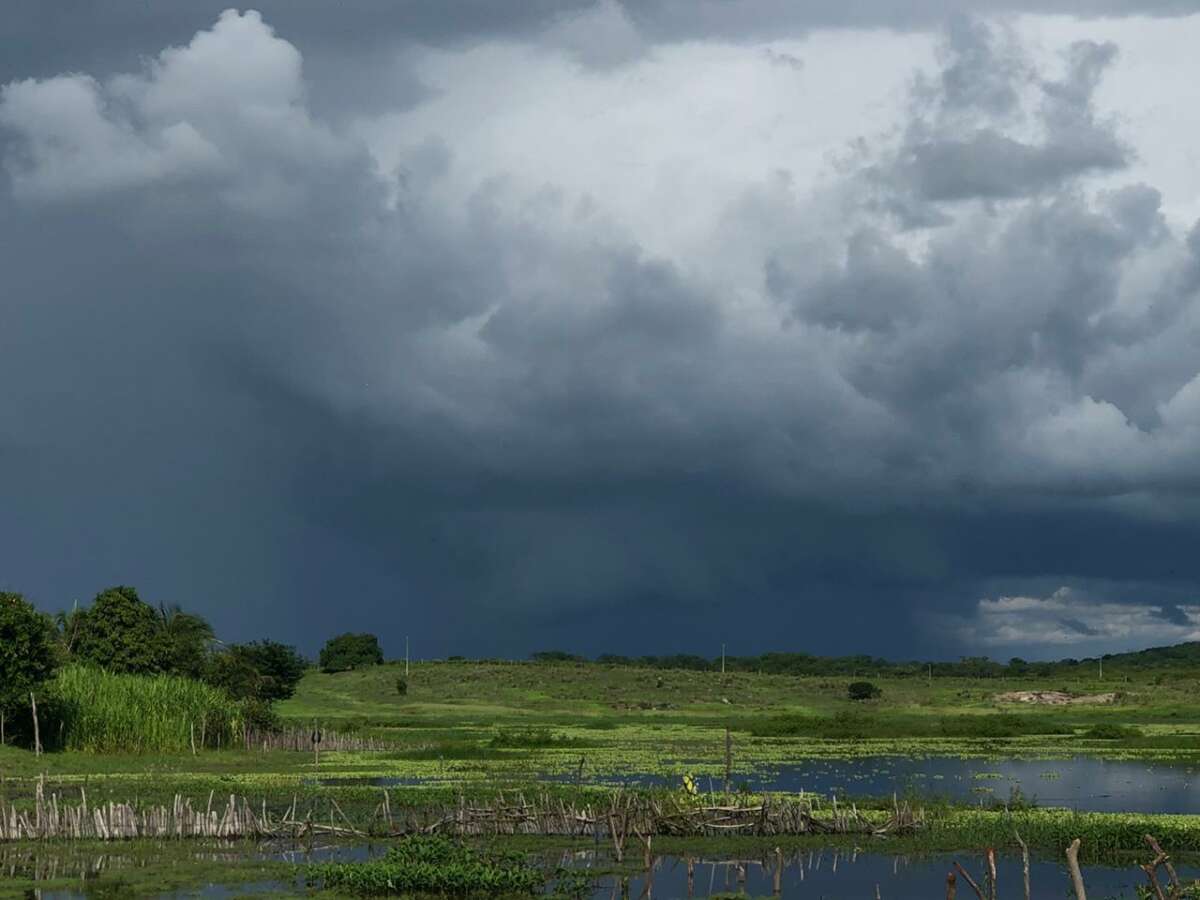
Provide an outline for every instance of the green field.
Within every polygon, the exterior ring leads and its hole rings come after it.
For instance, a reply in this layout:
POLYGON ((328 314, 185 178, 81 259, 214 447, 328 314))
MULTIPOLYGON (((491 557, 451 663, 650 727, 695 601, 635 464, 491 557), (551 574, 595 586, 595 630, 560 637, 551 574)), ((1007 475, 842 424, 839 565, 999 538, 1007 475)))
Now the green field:
MULTIPOLYGON (((604 789, 604 778, 632 773, 658 776, 663 790, 677 790, 685 770, 709 787, 723 783, 728 728, 733 781, 776 763, 871 756, 928 756, 1061 758, 1083 753, 1111 759, 1200 762, 1200 706, 1195 704, 1197 683, 1185 669, 1104 680, 871 677, 883 694, 872 701, 851 701, 846 691, 851 677, 803 677, 566 663, 548 664, 455 661, 412 663, 403 696, 396 690, 403 663, 332 674, 309 670, 294 696, 275 707, 284 724, 369 737, 389 745, 380 751, 326 751, 319 754, 243 747, 149 754, 64 751, 35 756, 26 750, 0 746, 0 797, 19 806, 31 801, 39 775, 47 790, 71 799, 84 787, 90 799, 168 804, 175 793, 194 798, 235 793, 280 809, 294 802, 320 810, 334 801, 353 820, 367 822, 383 791, 372 779, 413 780, 417 783, 388 782, 392 804, 416 806, 463 796, 491 797, 502 787, 557 792, 566 797, 604 789), (1049 689, 1079 696, 1115 692, 1114 701, 1103 705, 1047 706, 996 702, 997 693, 1049 689), (535 777, 558 776, 558 784, 533 788, 535 777)), ((1200 852, 1200 816, 1107 815, 1075 816, 1049 810, 1023 809, 1014 812, 1030 844, 1048 853, 1072 835, 1084 835, 1091 853, 1136 851, 1143 832, 1154 831, 1180 851, 1200 852)), ((909 799, 929 806, 929 829, 898 844, 919 851, 992 845, 1010 849, 1013 820, 1001 811, 966 808, 917 794, 909 799)), ((271 866, 249 858, 228 871, 267 872, 271 866)), ((887 808, 891 798, 857 798, 863 810, 887 808)), ((189 859, 184 868, 207 873, 204 862, 189 859)))

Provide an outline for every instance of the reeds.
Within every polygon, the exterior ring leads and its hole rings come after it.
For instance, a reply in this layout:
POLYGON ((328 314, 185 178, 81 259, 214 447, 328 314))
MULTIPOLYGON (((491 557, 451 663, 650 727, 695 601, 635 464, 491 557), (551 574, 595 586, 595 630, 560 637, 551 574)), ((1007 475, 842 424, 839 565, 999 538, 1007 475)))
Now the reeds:
POLYGON ((60 671, 52 682, 58 720, 57 737, 64 749, 98 752, 185 752, 195 747, 220 747, 244 740, 246 725, 242 705, 219 689, 202 682, 178 676, 117 674, 81 666, 69 666, 60 671))
POLYGON ((523 794, 501 795, 491 802, 436 804, 394 811, 386 790, 369 821, 353 823, 332 798, 326 814, 315 817, 312 807, 301 817, 295 799, 286 811, 271 813, 264 800, 257 806, 246 798, 233 795, 217 809, 211 792, 203 807, 177 794, 171 805, 140 807, 133 803, 109 803, 92 808, 82 788, 78 803, 69 803, 56 793, 46 797, 40 779, 32 809, 0 804, 0 840, 77 839, 115 840, 142 837, 295 837, 317 833, 364 836, 368 834, 439 834, 457 837, 472 836, 533 835, 605 837, 613 842, 618 860, 630 834, 645 842, 649 835, 703 836, 708 835, 860 834, 867 836, 908 833, 923 827, 923 815, 902 804, 885 817, 867 817, 853 807, 833 807, 822 816, 804 799, 782 798, 708 805, 678 801, 672 798, 620 791, 587 804, 570 803, 545 793, 528 800, 523 794))

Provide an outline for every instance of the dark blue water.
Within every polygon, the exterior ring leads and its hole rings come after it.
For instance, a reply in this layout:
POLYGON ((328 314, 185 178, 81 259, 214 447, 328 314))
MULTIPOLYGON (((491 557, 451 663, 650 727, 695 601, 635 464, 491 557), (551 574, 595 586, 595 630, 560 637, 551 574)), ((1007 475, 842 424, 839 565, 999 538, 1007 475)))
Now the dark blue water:
MULTIPOLYGON (((872 899, 877 894, 884 900, 923 900, 944 895, 946 876, 956 860, 982 885, 985 862, 975 853, 911 856, 827 849, 785 854, 780 882, 782 897, 872 899)), ((707 898, 741 891, 754 898, 772 895, 776 856, 735 858, 719 854, 693 857, 693 876, 689 895, 686 857, 657 856, 649 875, 643 872, 626 879, 597 874, 591 896, 595 900, 611 900, 626 895, 633 898, 707 898)), ((365 860, 384 853, 387 845, 381 842, 372 844, 261 848, 260 855, 297 863, 365 860)), ((1132 862, 1126 867, 1085 866, 1084 877, 1089 896, 1100 898, 1136 897, 1135 887, 1146 882, 1141 872, 1132 862)), ((256 882, 230 886, 200 885, 179 892, 165 892, 161 897, 202 897, 214 900, 268 891, 305 893, 302 879, 286 881, 256 882)), ((1059 861, 1034 858, 1031 867, 1031 897, 1035 900, 1060 900, 1070 892, 1066 869, 1059 861)), ((544 858, 548 871, 560 865, 584 872, 610 864, 607 856, 590 851, 575 851, 544 858)), ((1022 896, 1021 859, 1001 856, 997 863, 999 896, 1022 896)), ((83 900, 88 894, 73 890, 40 894, 46 900, 83 900)), ((1195 880, 1200 870, 1180 865, 1178 874, 1186 883, 1195 880)), ((99 888, 106 878, 119 883, 119 865, 94 882, 99 888)), ((961 876, 958 881, 959 896, 974 896, 961 876)))
MULTIPOLYGON (((1007 802, 1019 791, 1024 800, 1082 811, 1200 814, 1200 767, 1193 765, 1106 760, 1083 756, 1056 760, 987 760, 950 757, 870 757, 845 760, 807 759, 734 776, 733 783, 754 791, 807 792, 825 796, 888 796, 892 794, 945 798, 958 802, 988 805, 1007 802)), ((687 764, 680 764, 680 776, 638 774, 620 775, 589 774, 585 780, 592 783, 663 786, 679 785, 687 764)), ((722 790, 722 778, 697 777, 700 790, 722 790)), ((574 776, 560 776, 551 780, 572 781, 574 776)))
MULTIPOLYGON (((878 894, 883 900, 927 900, 945 895, 946 876, 957 859, 982 886, 984 861, 971 855, 942 855, 913 858, 872 853, 850 853, 825 850, 785 857, 781 881, 782 897, 827 898, 851 898, 869 900, 878 894)), ((705 897, 745 891, 752 898, 772 895, 774 860, 703 858, 694 861, 693 893, 689 895, 686 860, 667 856, 656 863, 651 876, 640 875, 628 881, 628 897, 641 898, 649 880, 649 896, 663 898, 705 897), (746 878, 739 882, 739 863, 746 878)), ((1084 879, 1089 897, 1136 897, 1135 886, 1147 883, 1144 874, 1132 864, 1128 868, 1084 867, 1084 879)), ((1070 882, 1064 866, 1054 861, 1034 860, 1031 865, 1031 899, 1036 900, 1063 900, 1070 892, 1070 882)), ((1020 859, 1000 857, 997 864, 997 888, 1000 897, 1023 895, 1020 859)), ((594 900, 624 896, 621 880, 604 875, 593 894, 594 900)), ((969 885, 959 876, 958 897, 974 897, 969 885)), ((1197 877, 1197 870, 1183 867, 1178 871, 1181 879, 1189 881, 1197 877)))
MULTIPOLYGON (((754 790, 850 797, 902 795, 918 798, 942 798, 962 803, 989 805, 1008 803, 1018 795, 1039 805, 1070 808, 1078 811, 1200 814, 1200 765, 1137 761, 1114 761, 1082 756, 1066 759, 1010 759, 992 760, 937 756, 926 757, 882 756, 850 759, 804 759, 733 775, 733 786, 754 790)), ((678 787, 690 764, 680 761, 677 775, 585 772, 584 783, 597 784, 678 787)), ((428 783, 420 779, 384 777, 338 779, 333 777, 320 779, 321 785, 365 785, 397 787, 428 783)), ((721 777, 697 776, 701 791, 722 790, 721 777)), ((574 783, 576 775, 543 775, 539 780, 574 783)))

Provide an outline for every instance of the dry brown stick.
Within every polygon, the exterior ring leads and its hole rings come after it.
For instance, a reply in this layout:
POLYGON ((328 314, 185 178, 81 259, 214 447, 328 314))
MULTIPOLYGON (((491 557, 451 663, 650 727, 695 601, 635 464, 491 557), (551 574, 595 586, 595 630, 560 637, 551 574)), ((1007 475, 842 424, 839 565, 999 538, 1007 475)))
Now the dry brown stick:
POLYGON ((1165 852, 1154 837, 1148 834, 1143 837, 1147 844, 1157 855, 1166 868, 1171 886, 1171 895, 1174 900, 1179 900, 1181 890, 1177 875, 1170 861, 1170 858, 1165 852))
POLYGON ((989 894, 990 900, 996 900, 997 887, 996 886, 997 873, 994 848, 988 847, 986 854, 986 860, 988 869, 989 889, 989 894))
POLYGON ((957 871, 964 878, 980 900, 984 900, 984 896, 979 886, 967 871, 956 861, 953 864, 957 871))
POLYGON ((1086 900, 1086 894, 1083 881, 1078 862, 1078 853, 1080 845, 1080 841, 1077 837, 1066 850, 1066 857, 1074 891, 1077 900, 1086 900))
POLYGON ((1024 893, 1024 900, 1030 900, 1030 867, 1028 846, 1020 836, 1018 832, 1014 829, 1014 835, 1018 843, 1022 849, 1023 875, 1024 893))
POLYGON ((1157 879, 1156 870, 1160 860, 1156 859, 1153 863, 1141 865, 1141 867, 1146 874, 1151 885, 1158 900, 1166 900, 1160 884, 1157 879))
POLYGON ((956 877, 954 872, 948 872, 946 880, 946 896, 947 900, 955 900, 957 887, 956 886, 956 877))

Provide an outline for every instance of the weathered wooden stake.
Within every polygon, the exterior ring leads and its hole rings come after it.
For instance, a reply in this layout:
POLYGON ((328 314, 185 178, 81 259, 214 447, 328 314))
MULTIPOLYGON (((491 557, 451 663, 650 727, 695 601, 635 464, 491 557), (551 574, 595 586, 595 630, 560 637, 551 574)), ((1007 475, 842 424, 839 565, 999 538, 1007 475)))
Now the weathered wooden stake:
POLYGON ((776 847, 775 852, 776 862, 774 871, 773 884, 773 893, 777 896, 781 895, 783 865, 783 855, 781 847, 776 847))
POLYGON ((955 900, 956 896, 956 877, 954 872, 948 872, 946 880, 946 896, 947 900, 955 900))
POLYGON ((732 753, 732 746, 730 729, 726 725, 725 732, 725 773, 724 790, 727 795, 731 789, 732 753))
POLYGON ((986 854, 987 865, 988 869, 989 891, 990 900, 996 900, 996 895, 997 891, 996 882, 997 873, 994 849, 989 847, 986 854))
POLYGON ((958 872, 966 881, 978 898, 978 900, 984 900, 984 896, 979 886, 967 871, 955 860, 954 865, 958 872))
POLYGON ((1083 881, 1078 862, 1078 853, 1080 845, 1080 841, 1077 837, 1066 850, 1066 857, 1075 895, 1077 900, 1086 900, 1086 894, 1083 881))
POLYGON ((1024 900, 1030 900, 1030 873, 1029 852, 1026 844, 1020 836, 1018 832, 1014 828, 1014 835, 1018 843, 1022 849, 1023 873, 1024 895, 1024 900))
POLYGON ((36 700, 32 691, 30 695, 32 716, 33 720, 34 732, 35 756, 40 757, 42 750, 40 739, 40 733, 37 709, 36 700))

